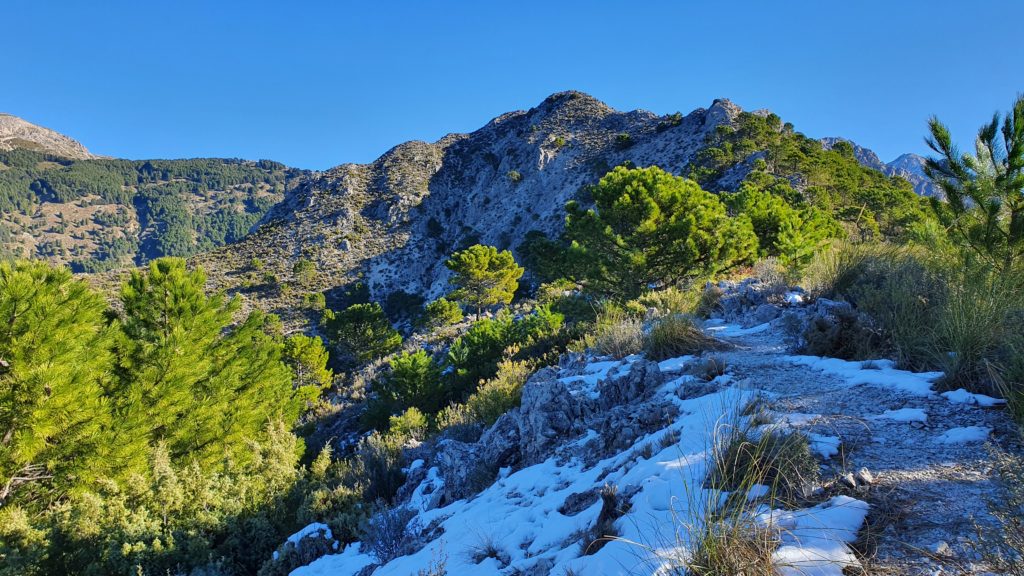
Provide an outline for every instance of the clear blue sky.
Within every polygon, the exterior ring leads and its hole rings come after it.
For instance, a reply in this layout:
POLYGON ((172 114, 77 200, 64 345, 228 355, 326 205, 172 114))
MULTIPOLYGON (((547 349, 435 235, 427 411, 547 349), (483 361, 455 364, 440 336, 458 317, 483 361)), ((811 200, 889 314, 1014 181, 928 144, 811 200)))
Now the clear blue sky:
POLYGON ((5 55, 0 88, 0 109, 73 136, 96 153, 131 159, 212 156, 275 159, 294 166, 323 169, 343 162, 368 162, 397 143, 411 139, 434 140, 449 132, 471 131, 502 112, 532 107, 552 92, 582 89, 618 109, 642 108, 660 113, 687 112, 725 96, 747 109, 769 108, 810 136, 842 135, 876 150, 885 161, 907 151, 922 153, 926 119, 937 113, 966 144, 994 111, 1007 109, 1024 84, 1024 3, 1016 0, 928 1, 676 1, 672 2, 530 1, 287 2, 239 1, 85 1, 4 0, 0 50, 5 55))

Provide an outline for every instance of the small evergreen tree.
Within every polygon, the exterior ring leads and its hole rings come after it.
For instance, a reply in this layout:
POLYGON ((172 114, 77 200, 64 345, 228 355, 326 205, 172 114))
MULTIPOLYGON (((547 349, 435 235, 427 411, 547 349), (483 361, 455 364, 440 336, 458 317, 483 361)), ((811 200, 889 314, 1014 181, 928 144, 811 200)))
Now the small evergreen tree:
POLYGON ((316 266, 311 260, 304 258, 300 258, 293 266, 292 271, 293 277, 299 285, 307 288, 311 286, 316 278, 317 270, 316 266))
POLYGON ((330 310, 325 311, 320 324, 332 343, 345 354, 362 363, 384 356, 398 350, 402 342, 402 337, 390 324, 380 304, 376 303, 355 304, 337 313, 330 310))
POLYGON ((930 135, 926 142, 940 157, 927 159, 926 173, 945 193, 947 202, 934 201, 933 205, 940 219, 976 257, 1000 270, 1009 270, 1024 254, 1024 96, 1019 96, 1009 113, 1002 120, 998 113, 978 132, 974 155, 960 152, 953 143, 949 130, 935 116, 929 121, 930 135))
POLYGON ((118 345, 119 375, 112 393, 122 439, 144 438, 150 446, 163 442, 173 460, 194 459, 206 468, 231 456, 246 456, 248 440, 259 437, 268 418, 279 418, 291 424, 304 406, 304 400, 292 387, 290 369, 282 362, 283 342, 267 333, 277 319, 254 311, 239 326, 231 328, 238 301, 226 301, 221 295, 207 296, 203 290, 206 278, 201 270, 187 271, 183 259, 167 258, 153 261, 146 271, 135 271, 122 290, 124 316, 118 345))
POLYGON ((416 408, 425 413, 433 414, 439 411, 450 399, 443 381, 441 368, 423 349, 412 353, 405 352, 393 358, 390 363, 390 370, 376 380, 373 385, 376 395, 367 412, 367 423, 375 427, 382 428, 388 424, 390 416, 400 413, 408 408, 416 408))
POLYGON ((478 320, 484 308, 498 304, 506 304, 510 303, 518 286, 518 280, 525 270, 517 265, 511 252, 507 250, 501 251, 494 247, 477 244, 452 255, 444 264, 454 273, 449 282, 457 289, 451 294, 454 299, 475 310, 478 320))
POLYGON ((591 190, 596 209, 583 210, 575 200, 567 204, 566 236, 572 243, 569 255, 576 278, 593 291, 618 297, 635 297, 648 288, 668 285, 689 278, 711 274, 751 260, 756 251, 757 239, 746 216, 730 218, 722 202, 714 195, 701 189, 694 181, 674 176, 656 167, 632 169, 621 166, 606 174, 591 190))
POLYGON ((418 323, 423 327, 430 329, 434 329, 458 323, 463 320, 463 313, 457 303, 448 300, 442 297, 426 304, 418 323))
POLYGON ((333 377, 332 371, 327 367, 328 353, 320 338, 306 336, 302 334, 296 334, 288 337, 285 342, 284 357, 284 362, 292 368, 294 375, 294 384, 297 388, 308 387, 318 390, 326 388, 331 384, 333 377))
POLYGON ((807 264, 815 252, 827 239, 840 236, 843 230, 833 219, 814 207, 796 207, 789 203, 784 197, 762 189, 750 182, 744 182, 737 193, 723 195, 726 204, 734 215, 744 215, 749 218, 759 243, 758 256, 777 256, 784 265, 801 266, 807 264))

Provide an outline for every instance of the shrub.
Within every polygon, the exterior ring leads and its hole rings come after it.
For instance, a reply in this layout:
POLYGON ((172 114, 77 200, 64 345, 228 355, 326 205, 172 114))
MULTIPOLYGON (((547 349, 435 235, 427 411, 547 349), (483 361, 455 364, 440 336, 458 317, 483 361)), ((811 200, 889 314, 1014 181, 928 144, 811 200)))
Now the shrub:
POLYGON ((419 320, 418 324, 423 327, 431 330, 458 323, 462 321, 464 317, 461 309, 457 303, 449 301, 443 297, 428 303, 427 303, 419 320))
POLYGON ((391 416, 389 420, 388 431, 389 435, 404 442, 409 439, 422 440, 428 427, 428 421, 421 411, 415 407, 411 407, 399 416, 391 416))
POLYGON ((451 399, 449 390, 442 378, 440 366, 422 349, 412 353, 404 352, 390 360, 390 369, 374 381, 374 390, 376 394, 366 414, 366 423, 382 430, 387 424, 391 415, 413 407, 425 413, 434 414, 451 399))
POLYGON ((670 287, 663 290, 649 292, 638 298, 637 302, 645 308, 655 308, 660 314, 690 314, 694 312, 697 306, 701 293, 700 285, 698 284, 687 291, 676 287, 670 287))
POLYGON ((304 287, 309 287, 315 280, 317 273, 317 267, 312 261, 302 258, 295 262, 292 269, 293 277, 298 284, 304 287))
POLYGON ((374 554, 381 563, 386 563, 395 558, 413 552, 420 542, 420 527, 417 523, 412 521, 416 513, 403 505, 395 508, 383 510, 373 516, 366 526, 362 541, 374 554))
POLYGON ((716 340, 706 335, 693 322, 689 317, 678 314, 672 314, 654 322, 644 340, 644 350, 648 357, 657 360, 661 360, 691 354, 696 354, 705 350, 718 348, 722 345, 716 340))
POLYGON ((379 304, 371 304, 355 304, 337 313, 327 309, 324 313, 320 325, 332 342, 344 353, 362 364, 394 352, 401 346, 402 336, 393 329, 379 304))
POLYGON ((839 358, 850 360, 861 360, 882 357, 886 348, 885 334, 865 315, 852 310, 840 308, 835 310, 828 316, 815 315, 810 318, 804 330, 802 351, 807 354, 839 358))
POLYGON ((510 170, 507 174, 508 180, 514 184, 518 184, 522 180, 523 176, 519 171, 515 170, 510 170))
POLYGON ((634 142, 631 136, 627 133, 621 133, 616 135, 615 140, 615 144, 618 149, 623 150, 628 148, 632 146, 634 142))
POLYGON ((303 296, 303 306, 310 311, 319 312, 323 312, 326 308, 326 297, 323 293, 317 292, 308 293, 303 296))
POLYGON ((472 422, 479 423, 489 427, 503 414, 520 404, 522 387, 533 372, 527 363, 506 360, 499 364, 497 374, 492 378, 482 383, 478 388, 467 400, 465 404, 472 422))

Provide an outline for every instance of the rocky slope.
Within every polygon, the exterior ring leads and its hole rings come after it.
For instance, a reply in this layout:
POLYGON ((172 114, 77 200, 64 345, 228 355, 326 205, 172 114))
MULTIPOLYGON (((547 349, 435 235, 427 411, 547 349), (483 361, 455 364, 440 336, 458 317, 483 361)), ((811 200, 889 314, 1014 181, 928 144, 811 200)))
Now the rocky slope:
MULTIPOLYGON (((434 143, 410 142, 397 146, 369 165, 344 164, 312 178, 269 212, 258 229, 241 242, 197 258, 220 286, 237 286, 251 258, 258 258, 283 281, 289 279, 292 262, 305 256, 319 267, 318 289, 329 289, 363 279, 377 300, 398 290, 434 298, 445 289, 447 276, 442 261, 454 250, 477 242, 516 249, 529 231, 557 235, 563 224, 565 203, 573 198, 585 201, 585 189, 611 168, 627 161, 639 166, 655 165, 682 174, 711 131, 734 121, 741 109, 726 100, 717 100, 707 109, 699 109, 687 115, 660 116, 646 111, 618 112, 582 92, 565 92, 551 96, 534 109, 503 114, 471 134, 451 134, 434 143)), ((281 303, 276 310, 287 315, 289 306, 281 303)))
MULTIPOLYGON (((251 303, 289 318, 294 316, 302 292, 313 290, 334 294, 360 280, 370 287, 371 297, 383 303, 388 295, 403 291, 432 299, 446 289, 447 272, 442 263, 452 251, 478 242, 516 250, 532 230, 554 237, 563 229, 565 202, 574 199, 588 203, 586 188, 615 166, 629 161, 638 166, 657 165, 676 174, 688 175, 691 163, 721 126, 737 127, 741 109, 727 100, 716 100, 706 109, 661 116, 645 111, 620 112, 581 92, 564 92, 550 96, 534 109, 505 113, 470 134, 450 134, 434 143, 408 142, 395 147, 370 164, 345 164, 313 176, 273 208, 250 237, 195 259, 211 273, 211 285, 246 294, 251 303), (300 258, 311 260, 320 272, 314 283, 292 290, 292 265, 300 258), (247 268, 254 257, 266 266, 258 275, 247 268)), ((752 167, 749 159, 736 163, 707 187, 713 190, 734 190, 752 167)), ((869 150, 863 156, 880 170, 889 171, 869 150)), ((907 160, 899 168, 916 179, 907 160)))
POLYGON ((70 159, 86 159, 99 158, 87 150, 81 143, 69 137, 47 128, 33 124, 13 115, 0 113, 0 151, 6 151, 16 149, 23 149, 46 153, 70 159))
MULTIPOLYGON (((779 575, 899 574, 903 575, 984 574, 972 544, 976 529, 994 531, 994 519, 986 514, 986 503, 1001 498, 984 441, 1016 450, 1014 426, 996 400, 960 391, 940 393, 934 386, 939 373, 913 373, 895 369, 890 361, 854 362, 791 354, 790 325, 803 323, 813 314, 830 314, 841 303, 822 300, 804 305, 796 292, 780 300, 754 280, 724 285, 721 311, 704 329, 732 345, 730 350, 653 362, 638 355, 621 359, 574 355, 535 374, 524 387, 521 406, 503 416, 477 440, 447 438, 408 448, 408 479, 390 519, 401 519, 389 541, 354 543, 293 572, 293 576, 409 575, 446 560, 448 574, 618 575, 623 574, 675 574, 694 548, 699 527, 726 496, 706 483, 716 450, 734 427, 752 427, 750 434, 797 433, 808 439, 817 473, 803 477, 803 496, 792 505, 775 509, 761 502, 767 489, 750 486, 744 511, 775 538, 771 556, 779 575), (590 544, 597 533, 617 535, 603 546, 590 544)), ((326 526, 313 524, 290 541, 294 547, 316 546, 303 538, 331 538, 326 526)))
POLYGON ((875 152, 844 138, 828 137, 820 139, 825 148, 831 148, 839 141, 849 142, 853 147, 855 156, 862 165, 884 173, 890 176, 898 176, 910 182, 917 194, 929 197, 941 197, 941 192, 924 173, 925 158, 919 155, 910 153, 901 155, 889 163, 882 162, 875 152))

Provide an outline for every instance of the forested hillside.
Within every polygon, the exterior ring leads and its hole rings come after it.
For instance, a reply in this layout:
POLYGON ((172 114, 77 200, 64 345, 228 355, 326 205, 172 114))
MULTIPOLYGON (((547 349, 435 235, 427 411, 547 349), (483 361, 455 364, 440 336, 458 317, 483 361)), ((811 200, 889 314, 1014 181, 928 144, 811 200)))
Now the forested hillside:
POLYGON ((162 256, 187 256, 238 240, 306 174, 266 159, 256 162, 228 159, 206 159, 137 161, 106 159, 74 160, 41 152, 16 149, 0 153, 0 256, 38 258, 68 265, 77 272, 92 272, 137 265, 162 256))

